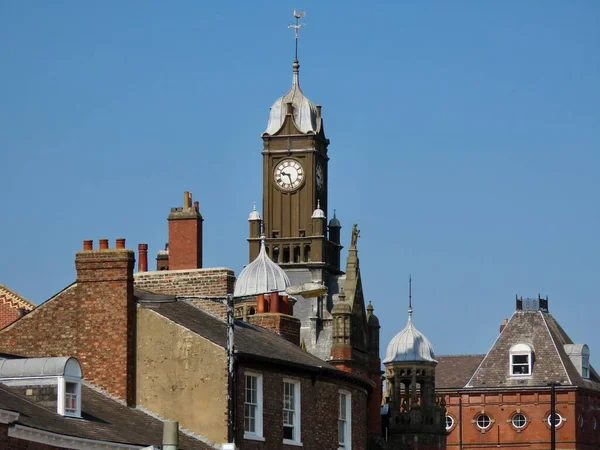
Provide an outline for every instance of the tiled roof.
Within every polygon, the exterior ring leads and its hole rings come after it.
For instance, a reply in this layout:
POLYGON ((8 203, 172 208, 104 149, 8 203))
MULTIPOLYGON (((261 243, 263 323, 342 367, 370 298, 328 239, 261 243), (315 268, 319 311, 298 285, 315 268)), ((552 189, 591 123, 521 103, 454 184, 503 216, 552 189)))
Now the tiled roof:
POLYGON ((439 355, 436 357, 438 364, 436 367, 436 389, 455 388, 461 388, 465 386, 485 356, 484 354, 473 354, 471 355, 439 355))
MULTIPOLYGON (((235 324, 235 346, 238 356, 301 368, 311 371, 317 369, 337 376, 356 379, 357 377, 339 370, 333 366, 288 341, 274 332, 236 319, 235 324)), ((186 301, 174 301, 170 302, 141 304, 146 307, 199 335, 224 348, 226 347, 226 323, 186 301)))
POLYGON ((550 381, 558 381, 565 385, 572 385, 594 389, 600 389, 599 379, 595 371, 591 368, 591 380, 585 380, 581 377, 562 346, 573 342, 549 313, 537 310, 518 310, 513 315, 467 384, 468 387, 520 387, 543 386, 550 381), (531 376, 510 376, 510 348, 517 344, 525 344, 532 348, 533 354, 533 366, 531 376))
MULTIPOLYGON (((122 404, 87 386, 82 386, 82 419, 75 419, 62 416, 32 401, 12 388, 0 384, 0 409, 11 410, 20 414, 16 423, 27 427, 73 437, 144 446, 162 444, 163 422, 137 409, 129 408, 122 404)), ((180 432, 180 449, 193 449, 206 450, 214 448, 180 432)))

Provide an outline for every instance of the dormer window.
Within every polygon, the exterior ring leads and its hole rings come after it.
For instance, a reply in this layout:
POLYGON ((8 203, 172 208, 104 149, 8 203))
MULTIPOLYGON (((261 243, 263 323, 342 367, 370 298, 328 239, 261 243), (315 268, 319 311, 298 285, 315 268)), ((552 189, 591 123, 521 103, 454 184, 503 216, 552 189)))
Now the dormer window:
POLYGON ((530 376, 532 371, 532 351, 530 346, 526 344, 517 344, 510 349, 510 376, 530 376))
POLYGON ((565 344, 564 349, 566 353, 577 370, 583 379, 590 379, 589 358, 590 354, 589 347, 585 344, 565 344))
POLYGON ((582 349, 582 377, 586 379, 590 379, 589 362, 589 358, 590 354, 589 349, 585 344, 582 349))
POLYGON ((46 357, 44 358, 32 358, 0 359, 0 382, 21 389, 26 396, 30 397, 31 401, 43 403, 47 407, 55 408, 57 413, 64 416, 81 417, 81 396, 82 372, 80 364, 75 357, 46 357), (49 391, 53 393, 49 396, 49 391))

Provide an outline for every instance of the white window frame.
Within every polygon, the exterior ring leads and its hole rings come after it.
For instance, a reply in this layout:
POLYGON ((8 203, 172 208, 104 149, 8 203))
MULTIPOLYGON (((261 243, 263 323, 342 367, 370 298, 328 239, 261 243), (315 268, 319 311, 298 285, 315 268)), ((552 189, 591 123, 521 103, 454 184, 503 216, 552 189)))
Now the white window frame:
MULTIPOLYGON (((301 386, 299 381, 293 379, 283 378, 283 405, 282 412, 284 411, 285 405, 285 384, 287 383, 294 386, 294 403, 293 434, 293 438, 289 439, 283 438, 283 444, 302 446, 301 435, 301 386)), ((282 428, 283 426, 283 419, 282 421, 282 428)))
POLYGON ((450 432, 454 427, 456 423, 456 422, 453 416, 452 415, 447 413, 445 416, 444 420, 445 430, 448 432, 450 432), (450 419, 450 426, 448 426, 448 419, 450 419))
POLYGON ((263 430, 263 378, 262 374, 256 372, 246 371, 244 373, 244 439, 264 441, 263 430), (256 401, 255 432, 245 430, 246 419, 245 421, 246 399, 246 386, 247 378, 245 377, 252 377, 256 378, 256 401))
MULTIPOLYGON (((558 423, 555 424, 555 429, 558 429, 564 423, 565 419, 559 412, 555 412, 555 418, 557 418, 559 419, 558 423)), ((551 413, 549 413, 546 419, 546 420, 548 427, 551 427, 552 426, 551 419, 551 413)))
POLYGON ((512 426, 517 430, 520 431, 527 427, 527 425, 529 421, 527 416, 522 412, 515 412, 511 417, 510 421, 512 426), (519 426, 516 422, 517 415, 518 416, 522 416, 523 420, 523 424, 519 426))
POLYGON ((488 430, 492 427, 494 421, 493 420, 490 415, 485 412, 482 412, 477 415, 474 421, 475 424, 478 429, 482 432, 484 432, 488 430), (484 419, 482 418, 487 417, 488 425, 484 427, 479 423, 479 419, 484 419))
POLYGON ((68 376, 63 376, 58 378, 57 386, 58 388, 57 397, 57 411, 59 415, 81 418, 81 378, 68 376), (74 411, 68 411, 66 407, 66 398, 67 394, 66 387, 66 383, 75 384, 76 408, 74 411))
POLYGON ((510 377, 531 377, 532 373, 532 359, 533 353, 531 348, 528 344, 521 343, 514 345, 510 350, 509 363, 510 377), (527 356, 527 367, 528 373, 524 374, 514 373, 514 368, 517 366, 521 367, 526 364, 520 363, 515 363, 513 358, 516 356, 527 356))
POLYGON ((588 379, 590 378, 589 361, 589 355, 590 357, 589 351, 587 345, 583 347, 582 352, 581 360, 582 362, 582 371, 581 373, 583 378, 588 379))
POLYGON ((344 442, 339 442, 338 443, 338 450, 351 450, 352 446, 352 423, 351 404, 352 406, 351 398, 351 394, 349 391, 341 390, 338 393, 339 410, 338 417, 338 442, 339 441, 339 427, 340 421, 344 420, 345 424, 344 433, 344 442), (346 416, 342 418, 341 413, 341 408, 342 402, 344 402, 346 416), (346 397, 342 399, 342 395, 346 397))

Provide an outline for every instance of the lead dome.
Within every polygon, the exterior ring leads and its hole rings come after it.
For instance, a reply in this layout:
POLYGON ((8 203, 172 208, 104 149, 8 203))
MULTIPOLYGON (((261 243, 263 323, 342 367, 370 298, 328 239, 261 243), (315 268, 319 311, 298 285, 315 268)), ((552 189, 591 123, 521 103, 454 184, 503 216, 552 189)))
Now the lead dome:
POLYGON ((302 133, 316 133, 318 129, 318 109, 316 105, 305 96, 300 87, 299 78, 299 63, 296 59, 293 64, 293 81, 291 89, 284 95, 278 98, 271 107, 267 128, 264 133, 271 135, 275 134, 282 126, 285 120, 287 109, 287 104, 291 103, 293 107, 293 119, 296 126, 302 133))
POLYGON ((390 342, 387 347, 385 358, 382 363, 405 362, 425 362, 436 363, 434 351, 433 347, 429 340, 420 332, 415 327, 412 320, 412 308, 409 308, 409 315, 408 322, 404 329, 397 334, 390 342))
POLYGON ((236 282, 234 290, 234 297, 246 297, 273 292, 284 292, 290 285, 290 281, 288 277, 281 267, 273 262, 266 253, 265 240, 264 235, 261 239, 261 246, 259 254, 256 259, 246 266, 241 272, 236 282))

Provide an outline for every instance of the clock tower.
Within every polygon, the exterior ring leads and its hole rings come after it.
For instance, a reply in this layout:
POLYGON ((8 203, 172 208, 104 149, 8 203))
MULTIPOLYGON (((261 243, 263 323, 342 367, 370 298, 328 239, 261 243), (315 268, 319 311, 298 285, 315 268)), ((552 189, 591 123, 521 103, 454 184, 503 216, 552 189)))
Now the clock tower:
MULTIPOLYGON (((324 344, 317 345, 317 341, 331 341, 330 332, 331 311, 338 298, 340 279, 344 274, 340 267, 340 254, 342 247, 340 240, 340 223, 335 214, 327 224, 329 210, 328 191, 329 158, 328 153, 329 139, 325 135, 321 106, 313 103, 300 88, 299 71, 300 65, 296 54, 292 67, 292 85, 288 92, 276 100, 271 107, 266 129, 262 135, 263 185, 262 219, 257 210, 250 213, 249 261, 255 260, 260 250, 260 236, 264 234, 266 251, 269 257, 283 268, 293 285, 311 282, 324 283, 328 288, 328 294, 317 298, 305 298, 298 296, 293 315, 301 320, 301 337, 307 350, 325 359, 329 356, 330 345, 324 344)), ((295 24, 289 25, 297 31, 302 25, 298 23, 298 13, 295 24)))

